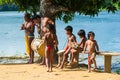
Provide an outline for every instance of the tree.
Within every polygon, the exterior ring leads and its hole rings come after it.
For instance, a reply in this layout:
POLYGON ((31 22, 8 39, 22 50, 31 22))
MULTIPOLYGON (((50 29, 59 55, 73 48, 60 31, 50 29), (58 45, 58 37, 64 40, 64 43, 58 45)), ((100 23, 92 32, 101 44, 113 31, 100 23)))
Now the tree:
POLYGON ((105 11, 116 13, 114 12, 120 9, 120 0, 41 0, 41 5, 40 10, 42 11, 40 11, 42 16, 52 17, 65 21, 63 22, 67 22, 73 19, 75 14, 78 13, 80 15, 86 15, 93 16, 98 15, 98 13, 104 10, 107 10, 105 11))
POLYGON ((98 15, 98 13, 104 10, 107 10, 105 11, 116 13, 114 12, 120 9, 120 0, 0 0, 0 4, 11 4, 15 3, 18 7, 19 11, 23 11, 28 12, 35 15, 40 9, 40 12, 43 17, 44 16, 51 17, 57 19, 63 20, 65 22, 71 21, 74 17, 74 16, 77 12, 80 15, 86 15, 93 16, 98 15))

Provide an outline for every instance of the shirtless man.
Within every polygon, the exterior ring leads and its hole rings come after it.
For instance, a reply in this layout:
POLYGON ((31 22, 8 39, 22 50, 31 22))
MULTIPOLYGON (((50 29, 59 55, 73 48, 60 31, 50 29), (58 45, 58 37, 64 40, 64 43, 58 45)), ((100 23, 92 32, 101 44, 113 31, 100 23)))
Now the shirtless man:
POLYGON ((34 23, 37 28, 38 35, 41 39, 41 19, 40 15, 35 15, 33 18, 34 23))
POLYGON ((26 31, 25 32, 25 38, 27 38, 26 40, 26 42, 28 42, 28 45, 25 45, 27 46, 25 47, 29 46, 27 47, 30 49, 26 50, 27 54, 29 54, 30 59, 29 62, 31 65, 34 61, 34 52, 31 48, 31 43, 34 38, 34 26, 33 22, 30 18, 30 14, 26 13, 25 15, 24 13, 24 18, 25 22, 22 24, 21 29, 22 30, 26 31), (27 40, 28 38, 28 41, 27 41, 27 40))
POLYGON ((54 50, 54 46, 55 46, 59 45, 57 43, 57 38, 55 34, 53 32, 54 25, 50 24, 48 24, 47 27, 48 31, 44 36, 44 38, 46 42, 46 49, 45 53, 46 51, 45 55, 45 59, 47 68, 47 72, 52 72, 52 68, 53 58, 54 50))
POLYGON ((88 72, 91 72, 91 67, 92 61, 94 64, 94 69, 93 70, 97 69, 97 67, 95 58, 96 56, 96 52, 99 51, 99 48, 96 40, 94 40, 95 35, 94 32, 90 31, 88 34, 88 39, 85 44, 84 51, 85 52, 87 48, 88 52, 88 72))
MULTIPOLYGON (((76 38, 75 35, 72 32, 73 31, 73 28, 71 26, 68 26, 65 28, 65 30, 68 37, 68 41, 66 47, 65 47, 65 51, 63 55, 63 59, 62 62, 59 62, 57 66, 58 68, 62 69, 65 62, 67 60, 69 52, 70 53, 70 50, 71 50, 72 46, 71 46, 74 43, 78 42, 76 41, 76 38)), ((60 56, 58 55, 58 57, 60 59, 60 56)), ((59 60, 60 61, 60 60, 59 60)))

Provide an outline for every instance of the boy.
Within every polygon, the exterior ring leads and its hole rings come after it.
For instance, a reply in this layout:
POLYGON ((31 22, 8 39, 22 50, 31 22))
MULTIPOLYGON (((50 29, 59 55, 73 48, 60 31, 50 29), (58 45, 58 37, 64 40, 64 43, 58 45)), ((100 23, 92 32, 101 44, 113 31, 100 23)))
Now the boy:
POLYGON ((34 28, 35 30, 33 22, 30 17, 30 14, 26 13, 25 12, 24 17, 25 22, 22 24, 21 29, 22 30, 26 31, 25 32, 25 37, 26 49, 26 53, 29 55, 30 59, 28 63, 31 64, 34 62, 34 52, 31 48, 31 42, 33 41, 34 37, 34 28))
POLYGON ((54 51, 54 47, 58 45, 58 43, 56 35, 55 35, 53 30, 54 26, 55 25, 49 24, 47 26, 48 31, 44 36, 44 37, 46 44, 46 49, 45 53, 46 51, 45 55, 45 59, 47 68, 47 72, 52 72, 52 67, 53 57, 54 51))
POLYGON ((79 53, 83 51, 85 44, 86 40, 87 40, 85 31, 82 29, 80 30, 79 30, 78 34, 77 32, 78 35, 81 39, 80 43, 76 44, 78 43, 73 44, 79 46, 76 48, 75 49, 73 45, 73 48, 71 49, 71 53, 72 55, 71 60, 69 64, 71 64, 73 61, 74 59, 76 63, 77 62, 78 64, 78 59, 79 53))
MULTIPOLYGON (((58 68, 62 69, 66 60, 67 60, 68 54, 69 54, 72 47, 71 44, 72 46, 72 44, 77 42, 76 39, 75 35, 71 32, 73 32, 73 28, 71 26, 67 26, 65 29, 66 33, 68 37, 68 41, 66 46, 65 49, 64 53, 63 54, 63 58, 62 62, 59 62, 57 66, 58 68)), ((58 58, 60 59, 60 55, 58 55, 58 58)), ((59 60, 57 60, 59 61, 61 60, 59 60)))
POLYGON ((97 69, 96 60, 95 61, 96 53, 98 50, 99 52, 99 48, 96 40, 94 40, 95 35, 94 32, 90 31, 88 34, 88 39, 85 44, 84 51, 85 52, 87 48, 88 50, 88 72, 91 72, 91 67, 92 61, 94 64, 94 69, 93 70, 97 69))

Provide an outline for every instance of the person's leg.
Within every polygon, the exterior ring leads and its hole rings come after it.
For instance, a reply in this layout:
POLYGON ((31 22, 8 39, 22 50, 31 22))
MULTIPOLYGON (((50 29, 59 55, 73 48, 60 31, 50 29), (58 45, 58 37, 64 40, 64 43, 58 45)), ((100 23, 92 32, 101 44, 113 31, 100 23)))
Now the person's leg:
POLYGON ((67 60, 68 54, 69 53, 64 53, 63 58, 63 59, 59 68, 62 69, 66 60, 67 60))
POLYGON ((91 72, 91 65, 90 54, 88 54, 88 72, 91 72))
POLYGON ((48 73, 49 71, 49 53, 47 49, 46 49, 45 53, 46 51, 45 55, 45 59, 47 70, 48 73))
POLYGON ((80 54, 81 50, 74 50, 74 48, 71 52, 72 54, 71 63, 74 62, 78 62, 79 52, 80 54))
POLYGON ((52 72, 52 68, 53 64, 52 66, 53 62, 53 59, 54 49, 51 49, 50 54, 50 72, 52 72))
POLYGON ((45 56, 42 57, 42 63, 41 61, 40 65, 45 65, 45 56))
POLYGON ((30 59, 29 63, 32 64, 34 61, 34 52, 31 48, 31 44, 34 38, 35 37, 31 37, 27 39, 29 40, 29 42, 30 54, 30 59))
POLYGON ((88 72, 91 72, 91 64, 88 64, 88 72))
POLYGON ((92 59, 94 60, 92 60, 94 64, 94 69, 93 70, 97 69, 97 66, 95 58, 92 59))
POLYGON ((58 58, 58 65, 56 67, 58 68, 61 64, 61 57, 59 53, 58 58))

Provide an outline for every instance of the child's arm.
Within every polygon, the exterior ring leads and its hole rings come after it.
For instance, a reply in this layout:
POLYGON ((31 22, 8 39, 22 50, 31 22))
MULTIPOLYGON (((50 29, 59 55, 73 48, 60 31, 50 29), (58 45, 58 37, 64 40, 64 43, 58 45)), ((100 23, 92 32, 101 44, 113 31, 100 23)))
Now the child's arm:
POLYGON ((73 43, 77 43, 76 37, 74 36, 72 36, 72 39, 73 43))
POLYGON ((94 46, 96 46, 96 50, 99 51, 99 47, 97 41, 95 41, 96 45, 94 46))
POLYGON ((58 40, 57 36, 55 34, 55 46, 57 47, 59 43, 58 40))
POLYGON ((84 39, 82 38, 79 44, 78 43, 79 46, 83 43, 84 39))
POLYGON ((86 41, 83 52, 85 53, 85 52, 87 48, 87 41, 86 41))
POLYGON ((35 25, 37 26, 37 31, 40 36, 41 30, 40 24, 35 25))

